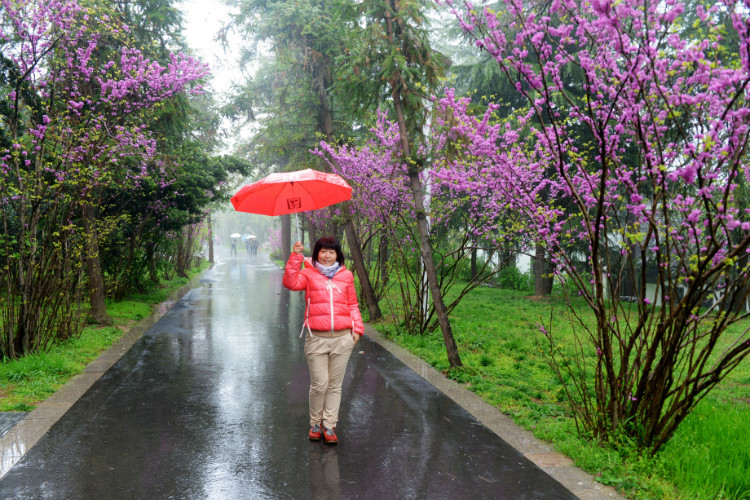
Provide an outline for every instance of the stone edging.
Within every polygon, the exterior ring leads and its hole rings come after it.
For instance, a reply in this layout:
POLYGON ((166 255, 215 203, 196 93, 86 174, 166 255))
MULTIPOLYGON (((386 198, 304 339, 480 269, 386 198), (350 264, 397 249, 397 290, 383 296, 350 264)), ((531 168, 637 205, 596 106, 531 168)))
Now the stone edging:
POLYGON ((80 373, 74 376, 56 392, 40 404, 23 419, 0 438, 0 479, 4 476, 70 408, 96 381, 130 349, 136 341, 168 311, 171 306, 193 287, 212 266, 210 266, 171 295, 168 300, 154 307, 154 312, 147 318, 127 329, 118 341, 101 354, 80 373))
POLYGON ((365 325, 365 333, 369 339, 378 343, 432 385, 462 407, 484 425, 582 500, 626 500, 613 488, 596 482, 591 475, 574 466, 571 459, 553 449, 551 445, 537 438, 530 432, 517 425, 508 417, 457 382, 448 379, 422 359, 389 340, 369 325, 365 325))

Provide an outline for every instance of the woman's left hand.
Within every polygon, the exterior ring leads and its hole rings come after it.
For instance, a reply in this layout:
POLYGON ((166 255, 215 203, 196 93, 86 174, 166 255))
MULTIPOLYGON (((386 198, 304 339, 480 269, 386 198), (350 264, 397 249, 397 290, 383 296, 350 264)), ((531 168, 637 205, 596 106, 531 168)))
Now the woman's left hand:
POLYGON ((356 344, 359 340, 361 336, 362 335, 355 333, 350 334, 352 335, 354 339, 354 343, 356 344))

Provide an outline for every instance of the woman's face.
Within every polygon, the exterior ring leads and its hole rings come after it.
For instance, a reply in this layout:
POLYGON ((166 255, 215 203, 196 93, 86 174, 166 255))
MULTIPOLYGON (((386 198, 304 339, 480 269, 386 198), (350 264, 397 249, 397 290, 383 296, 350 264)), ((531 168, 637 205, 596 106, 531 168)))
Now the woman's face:
POLYGON ((317 261, 323 265, 328 266, 333 265, 337 259, 337 255, 335 250, 333 249, 322 248, 319 252, 317 257, 317 261))

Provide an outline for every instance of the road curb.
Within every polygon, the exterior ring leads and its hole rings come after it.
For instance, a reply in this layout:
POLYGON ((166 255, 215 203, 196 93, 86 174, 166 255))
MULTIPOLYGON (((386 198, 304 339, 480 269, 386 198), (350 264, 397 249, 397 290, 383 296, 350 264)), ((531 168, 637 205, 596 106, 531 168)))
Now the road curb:
POLYGON ((366 324, 365 329, 366 336, 383 347, 416 373, 463 408, 476 419, 582 500, 627 500, 613 488, 596 482, 590 474, 574 466, 571 459, 553 449, 552 445, 537 438, 530 432, 517 425, 508 417, 457 382, 448 379, 422 359, 386 338, 371 326, 366 324))

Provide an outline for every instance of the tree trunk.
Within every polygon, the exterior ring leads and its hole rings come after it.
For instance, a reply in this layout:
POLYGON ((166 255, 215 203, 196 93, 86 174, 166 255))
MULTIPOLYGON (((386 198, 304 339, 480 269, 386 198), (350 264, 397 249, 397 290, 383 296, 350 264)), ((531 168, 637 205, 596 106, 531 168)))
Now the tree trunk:
POLYGON ((190 239, 185 234, 185 229, 183 228, 180 232, 177 241, 177 245, 175 259, 176 264, 175 269, 177 275, 184 278, 189 278, 187 270, 189 269, 191 257, 190 239))
POLYGON ((423 203, 422 187, 418 171, 412 170, 409 175, 412 194, 414 198, 417 224, 420 239, 419 247, 427 277, 430 292, 437 317, 441 328, 449 362, 451 367, 460 367, 462 364, 455 341, 440 287, 439 286, 432 256, 432 250, 429 238, 429 230, 423 203))
MULTIPOLYGON (((748 284, 737 288, 735 292, 732 295, 732 299, 728 309, 734 312, 747 311, 748 291, 748 284)), ((747 269, 748 259, 747 254, 745 254, 739 258, 735 269, 747 269)))
POLYGON ((472 280, 476 278, 477 274, 477 250, 476 245, 471 249, 470 264, 470 275, 472 280))
MULTIPOLYGON (((344 209, 347 216, 343 231, 346 235, 354 264, 362 289, 362 294, 368 309, 370 320, 380 319, 382 315, 369 276, 362 254, 361 245, 358 239, 348 206, 344 209)), ((328 91, 330 80, 330 75, 321 61, 314 65, 313 71, 315 85, 319 98, 319 128, 323 133, 329 143, 335 143, 333 132, 333 118, 328 96, 328 91)), ((340 241, 341 237, 341 228, 333 221, 332 226, 332 232, 340 241)), ((324 162, 324 170, 330 170, 324 162)))
POLYGON ((378 251, 378 261, 381 289, 385 287, 389 280, 389 271, 388 267, 389 255, 389 241, 388 237, 384 235, 380 239, 378 251))
POLYGON ((553 281, 553 278, 550 276, 551 270, 549 265, 545 258, 545 249, 543 245, 537 243, 533 265, 535 295, 542 297, 547 296, 551 293, 553 281))
MULTIPOLYGON (((30 307, 33 288, 33 272, 35 268, 36 245, 36 238, 30 237, 37 233, 37 226, 35 222, 39 217, 32 216, 29 221, 26 217, 26 205, 25 200, 21 204, 22 209, 18 211, 19 215, 21 243, 18 252, 18 263, 17 288, 22 293, 16 321, 7 321, 10 327, 7 331, 9 336, 8 343, 10 349, 9 358, 14 359, 28 353, 30 346, 30 338, 32 333, 30 315, 35 313, 30 307), (26 250, 24 242, 27 238, 31 242, 30 249, 26 250)), ((7 295, 13 297, 12 286, 7 295)), ((36 208, 35 213, 40 212, 36 208)))
MULTIPOLYGON (((414 200, 417 226, 420 240, 418 245, 423 262, 435 311, 442 333, 450 366, 455 367, 463 366, 457 348, 439 284, 434 264, 427 219, 424 204, 423 190, 417 165, 411 165, 409 171, 410 188, 414 200)), ((408 132, 400 90, 400 82, 392 82, 392 96, 401 138, 401 148, 404 161, 408 162, 411 157, 411 151, 408 132)), ((388 32, 392 34, 389 18, 388 32)))
POLYGON ((291 240, 291 218, 290 214, 286 214, 281 216, 281 252, 282 259, 285 263, 290 256, 292 243, 291 240))
POLYGON ((317 243, 317 236, 315 227, 313 222, 308 217, 307 225, 308 225, 309 244, 311 251, 316 241, 317 243))
POLYGON ((86 267, 88 280, 90 303, 90 315, 95 322, 100 324, 107 325, 112 324, 112 319, 107 313, 105 300, 103 279, 101 269, 99 254, 98 237, 94 212, 94 207, 89 203, 85 203, 82 210, 84 222, 89 240, 88 245, 88 251, 86 257, 86 267))
MULTIPOLYGON (((618 270, 619 274, 622 278, 622 282, 618 284, 616 292, 618 297, 612 297, 613 300, 625 296, 630 298, 629 300, 635 301, 638 294, 639 285, 638 283, 639 275, 637 263, 637 258, 639 245, 636 241, 630 244, 629 253, 621 257, 620 266, 623 270, 618 270)), ((634 213, 629 211, 626 215, 626 226, 630 232, 637 223, 634 213)), ((586 262, 589 266, 591 262, 586 262)))
POLYGON ((207 217, 208 239, 209 263, 212 264, 214 263, 214 242, 212 226, 211 214, 209 213, 207 217))
MULTIPOLYGON (((361 246, 353 223, 350 216, 345 225, 347 239, 354 264, 362 289, 362 294, 368 309, 369 317, 369 321, 380 319, 382 314, 379 308, 378 301, 373 290, 361 251, 361 246)), ((346 210, 348 213, 348 206, 346 210)))
POLYGON ((153 284, 159 284, 159 280, 158 273, 156 267, 155 251, 152 245, 147 245, 147 259, 150 279, 153 284))

